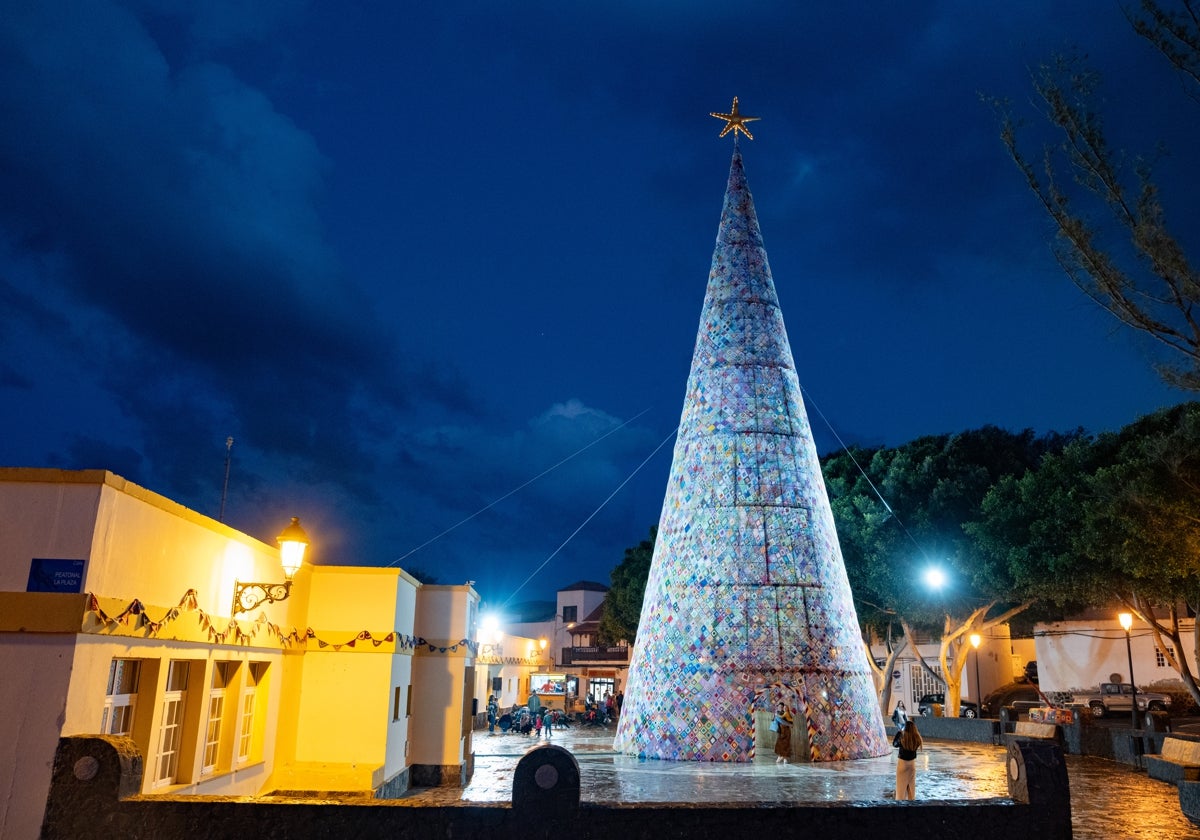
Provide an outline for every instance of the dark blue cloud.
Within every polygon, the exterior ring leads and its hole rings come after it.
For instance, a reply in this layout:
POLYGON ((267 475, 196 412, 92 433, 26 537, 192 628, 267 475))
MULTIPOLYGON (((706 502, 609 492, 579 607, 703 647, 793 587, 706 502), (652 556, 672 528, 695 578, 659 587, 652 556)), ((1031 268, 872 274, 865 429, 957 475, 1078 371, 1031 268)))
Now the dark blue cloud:
POLYGON ((670 458, 668 444, 601 510, 600 506, 677 423, 731 151, 708 114, 739 94, 744 111, 765 117, 744 149, 750 179, 820 448, 846 442, 887 443, 989 423, 1018 428, 1112 428, 1181 395, 1166 390, 1150 370, 1154 351, 1113 326, 1066 282, 1049 256, 1050 230, 1001 149, 994 116, 979 94, 1025 99, 1030 68, 1075 40, 1105 71, 1116 137, 1136 149, 1176 141, 1163 164, 1173 199, 1195 193, 1194 116, 1114 4, 920 2, 893 8, 807 7, 793 3, 423 4, 188 3, 182 1, 9 3, 0 24, 0 173, 0 393, 23 406, 0 431, 0 463, 109 468, 210 515, 219 508, 227 434, 235 438, 226 520, 268 540, 288 515, 303 515, 324 562, 412 563, 449 580, 472 578, 499 601, 554 553, 533 584, 543 593, 576 578, 601 578, 657 519, 670 458), (637 420, 513 495, 513 489, 645 410, 637 420))

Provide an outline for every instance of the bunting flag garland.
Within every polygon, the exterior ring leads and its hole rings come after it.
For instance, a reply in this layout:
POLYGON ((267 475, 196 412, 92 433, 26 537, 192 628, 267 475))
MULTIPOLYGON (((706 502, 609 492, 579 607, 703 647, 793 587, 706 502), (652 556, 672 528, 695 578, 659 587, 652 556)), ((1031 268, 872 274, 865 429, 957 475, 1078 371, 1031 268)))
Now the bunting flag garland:
POLYGON ((413 637, 406 637, 393 631, 382 637, 376 637, 368 631, 362 631, 346 642, 334 643, 318 638, 312 628, 307 628, 305 638, 315 641, 320 649, 331 648, 335 651, 340 651, 343 647, 356 648, 356 644, 361 641, 368 641, 376 648, 383 644, 399 640, 397 647, 402 650, 413 647, 413 637))
POLYGON ((411 650, 426 640, 392 631, 380 637, 364 629, 347 642, 331 643, 317 637, 312 628, 307 628, 302 634, 296 627, 286 634, 263 613, 251 622, 231 618, 224 629, 219 628, 211 615, 198 607, 198 592, 189 588, 176 606, 171 608, 157 622, 147 616, 144 603, 135 597, 118 615, 111 616, 103 610, 95 593, 87 593, 85 612, 93 615, 106 630, 122 626, 135 630, 145 630, 148 636, 157 637, 167 625, 176 620, 185 612, 196 613, 200 629, 206 634, 209 642, 220 645, 226 644, 249 645, 260 632, 265 632, 283 647, 305 643, 310 639, 316 641, 319 648, 332 647, 336 652, 344 647, 355 648, 357 642, 370 642, 375 649, 386 643, 397 642, 397 650, 411 650))
POLYGON ((121 626, 134 630, 145 630, 148 636, 158 636, 165 627, 186 612, 197 614, 199 626, 211 643, 221 645, 226 644, 249 645, 258 634, 264 631, 284 648, 315 641, 319 650, 330 648, 336 652, 344 648, 363 649, 368 641, 372 649, 394 643, 396 652, 425 649, 430 653, 457 653, 462 647, 473 655, 478 655, 479 643, 466 638, 450 643, 441 644, 393 630, 381 636, 364 629, 346 641, 334 642, 319 637, 310 626, 302 632, 295 628, 285 634, 262 613, 252 622, 231 618, 224 629, 219 628, 211 615, 198 607, 198 592, 189 588, 176 606, 171 608, 157 621, 150 619, 142 602, 135 598, 117 615, 111 616, 103 610, 95 593, 87 593, 85 612, 94 616, 105 629, 112 629, 121 626))
POLYGON ((460 647, 466 647, 469 652, 476 655, 479 647, 479 643, 466 638, 461 639, 456 643, 444 645, 439 645, 422 638, 416 640, 419 645, 427 648, 430 653, 436 652, 441 653, 456 653, 460 647))

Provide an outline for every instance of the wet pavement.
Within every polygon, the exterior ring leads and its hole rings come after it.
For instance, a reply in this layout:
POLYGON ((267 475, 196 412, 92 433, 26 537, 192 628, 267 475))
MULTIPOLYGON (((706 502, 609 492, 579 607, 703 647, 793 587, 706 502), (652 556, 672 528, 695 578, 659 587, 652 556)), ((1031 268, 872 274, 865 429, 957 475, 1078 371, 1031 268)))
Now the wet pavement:
MULTIPOLYGON (((619 754, 612 749, 613 729, 574 727, 556 731, 549 741, 571 750, 580 764, 583 800, 590 802, 888 802, 894 799, 895 754, 876 759, 812 764, 775 765, 773 754, 742 765, 645 760, 619 754)), ((1175 786, 1147 778, 1145 772, 1108 760, 1084 756, 1067 756, 1075 840, 1146 840, 1162 838, 1200 840, 1200 830, 1182 815, 1175 786)), ((1004 749, 987 745, 927 740, 917 762, 917 800, 1007 798, 1004 749)), ((511 801, 514 768, 521 757, 540 742, 535 738, 512 734, 490 736, 486 731, 474 732, 475 774, 467 788, 414 789, 408 798, 422 805, 511 801)))

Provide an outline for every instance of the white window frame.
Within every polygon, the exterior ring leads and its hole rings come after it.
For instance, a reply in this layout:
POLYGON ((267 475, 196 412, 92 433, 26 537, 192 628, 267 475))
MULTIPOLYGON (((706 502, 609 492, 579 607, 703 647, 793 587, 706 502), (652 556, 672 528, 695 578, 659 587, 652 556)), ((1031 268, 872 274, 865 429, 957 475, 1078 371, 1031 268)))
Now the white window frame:
POLYGON ((219 758, 222 723, 226 697, 226 689, 210 689, 208 701, 208 712, 201 775, 211 775, 216 771, 219 758))
POLYGON ((247 764, 254 755, 254 739, 257 715, 258 687, 266 673, 268 662, 250 662, 245 670, 245 677, 239 719, 238 741, 235 760, 237 765, 247 764))
POLYGON ((239 765, 247 763, 251 758, 255 719, 257 690, 256 686, 248 686, 242 696, 242 706, 241 710, 238 748, 236 760, 239 765))
POLYGON ((217 771, 221 753, 221 739, 225 728, 224 724, 228 686, 233 682, 239 663, 232 661, 215 661, 213 665, 208 699, 207 718, 201 775, 211 775, 217 771))
POLYGON ((162 710, 155 759, 155 769, 152 787, 157 788, 175 784, 178 776, 178 767, 183 735, 188 664, 186 660, 169 660, 167 667, 167 688, 164 692, 161 706, 162 710))
POLYGON ((140 676, 141 661, 136 659, 126 659, 114 658, 110 665, 110 671, 102 713, 100 733, 121 736, 131 736, 134 717, 136 710, 137 693, 140 676), (121 685, 126 681, 121 679, 119 672, 125 668, 135 669, 129 685, 121 685), (127 693, 118 691, 122 687, 133 689, 127 693))

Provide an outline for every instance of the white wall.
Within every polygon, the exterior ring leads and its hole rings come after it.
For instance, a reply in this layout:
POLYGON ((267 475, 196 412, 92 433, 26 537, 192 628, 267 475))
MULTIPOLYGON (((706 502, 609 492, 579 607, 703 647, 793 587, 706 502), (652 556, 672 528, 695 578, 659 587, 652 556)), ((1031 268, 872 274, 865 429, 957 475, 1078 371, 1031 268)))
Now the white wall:
MULTIPOLYGON (((409 676, 409 667, 395 660, 410 660, 409 651, 392 654, 392 645, 376 647, 370 640, 355 640, 363 630, 380 640, 395 630, 411 636, 417 583, 399 569, 348 567, 314 567, 307 578, 307 626, 312 627, 318 638, 329 643, 326 647, 309 645, 300 671, 294 699, 297 709, 294 759, 298 762, 332 762, 380 768, 385 780, 403 769, 406 732, 393 726, 396 678, 409 676), (392 735, 399 736, 398 744, 389 744, 392 735)), ((401 686, 403 695, 407 695, 407 681, 401 686)))
MULTIPOLYGON (((1089 620, 1038 624, 1034 630, 1041 689, 1045 691, 1068 691, 1093 690, 1116 673, 1124 683, 1129 680, 1129 653, 1126 646, 1125 633, 1116 620, 1089 620)), ((1137 686, 1144 687, 1159 681, 1179 681, 1179 674, 1167 664, 1159 665, 1156 660, 1154 639, 1144 622, 1136 621, 1131 630, 1129 648, 1133 657, 1133 675, 1137 686)), ((1194 652, 1186 647, 1183 652, 1195 673, 1196 665, 1194 652)), ((1190 637, 1194 621, 1186 620, 1184 638, 1190 637)))
POLYGON ((74 646, 74 637, 22 633, 19 637, 0 640, 0 707, 6 711, 0 718, 0 838, 33 838, 39 836, 50 784, 52 765, 59 738, 59 722, 64 714, 74 646))
POLYGON ((419 720, 412 733, 409 763, 444 766, 463 763, 469 748, 470 727, 464 734, 464 715, 471 712, 463 706, 465 696, 474 692, 475 686, 466 683, 466 669, 475 666, 474 656, 464 640, 475 641, 479 597, 469 585, 428 585, 422 587, 416 606, 414 633, 434 646, 433 652, 426 646, 418 646, 413 659, 412 674, 414 716, 419 720))
MULTIPOLYGON (((95 482, 103 473, 91 472, 92 482, 55 483, 31 480, 39 476, 74 476, 79 474, 57 471, 0 469, 0 521, 4 526, 3 538, 0 542, 0 591, 25 592, 32 558, 89 560, 92 553, 96 510, 99 504, 101 486, 95 482), (13 483, 4 478, 27 478, 13 483)), ((85 565, 85 576, 90 570, 85 565)))

